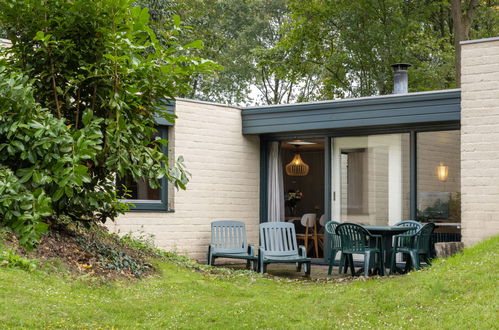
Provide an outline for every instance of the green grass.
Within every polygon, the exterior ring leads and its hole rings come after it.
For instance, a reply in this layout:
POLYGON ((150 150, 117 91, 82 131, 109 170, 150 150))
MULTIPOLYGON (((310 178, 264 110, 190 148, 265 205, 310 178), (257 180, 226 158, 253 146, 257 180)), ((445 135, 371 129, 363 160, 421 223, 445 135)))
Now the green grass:
POLYGON ((82 328, 111 327, 120 328, 244 328, 382 328, 415 328, 482 329, 497 328, 499 321, 498 291, 499 249, 499 237, 495 237, 449 259, 436 262, 433 267, 404 276, 391 277, 366 281, 340 282, 295 282, 279 281, 241 273, 230 275, 203 274, 194 270, 166 263, 160 263, 161 275, 141 281, 113 281, 109 282, 84 279, 74 280, 40 271, 29 272, 14 268, 0 268, 0 325, 9 328, 73 327, 82 328))

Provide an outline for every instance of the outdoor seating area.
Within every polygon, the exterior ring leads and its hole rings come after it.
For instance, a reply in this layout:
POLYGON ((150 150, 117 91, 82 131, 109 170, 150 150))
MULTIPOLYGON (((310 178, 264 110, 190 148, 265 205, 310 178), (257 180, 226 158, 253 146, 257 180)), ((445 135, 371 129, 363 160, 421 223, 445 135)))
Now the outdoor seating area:
MULTIPOLYGON (((378 275, 383 276, 387 274, 405 273, 413 269, 418 270, 424 265, 431 265, 431 256, 432 234, 436 225, 432 223, 423 224, 413 220, 406 220, 397 223, 393 226, 365 226, 349 222, 342 223, 331 221, 325 223, 324 248, 328 253, 327 263, 328 267, 327 275, 332 276, 334 266, 338 265, 338 274, 345 274, 350 270, 350 276, 363 276, 378 275), (396 261, 399 254, 399 262, 396 261), (340 256, 338 261, 338 252, 340 256)), ((241 259, 246 260, 246 268, 263 273, 267 272, 267 265, 275 263, 282 264, 294 264, 298 273, 304 265, 305 276, 310 276, 312 259, 307 256, 306 247, 297 243, 299 238, 307 241, 307 237, 296 233, 294 224, 287 222, 267 222, 259 225, 259 253, 255 256, 255 249, 247 241, 246 227, 244 222, 227 220, 211 222, 211 243, 208 249, 208 265, 214 265, 216 258, 241 259)))

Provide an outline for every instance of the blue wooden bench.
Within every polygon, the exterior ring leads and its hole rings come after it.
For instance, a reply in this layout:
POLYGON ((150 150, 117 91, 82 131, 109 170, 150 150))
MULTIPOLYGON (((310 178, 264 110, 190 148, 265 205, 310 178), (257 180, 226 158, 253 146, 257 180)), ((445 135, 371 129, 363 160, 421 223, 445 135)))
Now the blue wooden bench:
POLYGON ((237 259, 243 259, 247 260, 247 267, 256 270, 256 265, 257 257, 255 254, 254 247, 247 243, 245 222, 225 220, 223 221, 216 221, 211 223, 211 243, 208 249, 207 262, 210 265, 214 265, 215 259, 219 257, 237 259))
POLYGON ((306 257, 306 250, 304 246, 297 246, 296 234, 294 224, 282 222, 270 222, 260 224, 260 246, 258 259, 259 261, 259 270, 262 274, 266 272, 266 265, 272 263, 297 263, 297 271, 301 271, 302 264, 306 265, 304 268, 306 276, 310 275, 311 267, 311 259, 306 257))

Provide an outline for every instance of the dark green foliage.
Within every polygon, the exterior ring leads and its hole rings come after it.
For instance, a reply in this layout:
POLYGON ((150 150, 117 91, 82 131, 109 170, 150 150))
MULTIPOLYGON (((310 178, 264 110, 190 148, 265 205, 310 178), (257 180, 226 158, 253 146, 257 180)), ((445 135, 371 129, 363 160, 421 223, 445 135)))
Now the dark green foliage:
MULTIPOLYGON (((155 26, 160 31, 169 17, 175 12, 184 17, 192 28, 179 38, 198 38, 205 41, 205 47, 198 52, 199 56, 207 57, 223 65, 223 69, 214 76, 194 75, 191 82, 193 90, 185 96, 211 101, 244 104, 255 103, 273 104, 384 94, 392 93, 392 73, 390 65, 400 61, 414 64, 410 71, 410 91, 436 90, 456 87, 454 35, 450 1, 446 0, 364 0, 360 1, 342 0, 327 1, 321 0, 243 0, 239 1, 219 0, 139 0, 140 4, 148 5, 154 12, 155 26)), ((499 0, 478 1, 470 31, 470 39, 498 36, 499 31, 499 0)))
MULTIPOLYGON (((191 28, 183 30, 178 39, 186 41, 194 39, 202 39, 205 47, 196 49, 194 53, 202 57, 211 59, 223 66, 215 75, 206 75, 200 74, 191 76, 190 84, 193 89, 182 95, 186 97, 232 104, 241 104, 255 102, 267 102, 267 99, 277 99, 281 100, 288 97, 287 89, 291 81, 280 81, 280 76, 275 74, 276 69, 271 67, 267 64, 270 60, 268 55, 264 64, 263 51, 273 46, 279 39, 279 29, 286 18, 286 0, 242 0, 236 1, 214 0, 137 0, 136 4, 150 8, 154 29, 159 32, 167 30, 169 26, 169 19, 175 14, 180 15, 191 28), (261 91, 260 95, 256 95, 255 88, 261 91), (255 95, 258 99, 252 100, 255 95)), ((282 57, 273 56, 273 62, 279 61, 282 57)))
POLYGON ((133 6, 130 0, 45 0, 13 0, 0 3, 0 28, 6 31, 13 46, 4 50, 7 65, 2 69, 0 103, 1 124, 0 131, 2 179, 8 184, 0 189, 10 189, 7 197, 1 195, 4 200, 1 221, 16 231, 27 245, 32 245, 46 228, 41 219, 50 218, 50 222, 76 221, 88 224, 113 219, 127 207, 118 201, 114 181, 115 175, 131 174, 134 179, 145 178, 152 187, 158 187, 160 178, 165 177, 179 188, 184 188, 189 178, 180 160, 172 167, 162 165, 171 164, 160 148, 168 142, 154 137, 157 116, 174 121, 161 101, 189 91, 189 79, 192 75, 210 72, 214 66, 212 62, 189 56, 189 49, 201 46, 199 42, 181 46, 177 41, 181 28, 179 19, 175 18, 170 30, 163 31, 161 44, 149 24, 149 10, 133 6), (18 75, 20 70, 28 77, 18 75))
POLYGON ((46 229, 48 225, 41 220, 50 216, 74 196, 75 203, 83 191, 83 185, 91 181, 84 162, 95 157, 100 147, 102 136, 99 126, 100 120, 92 120, 92 112, 87 109, 85 125, 77 131, 71 131, 61 119, 57 119, 48 111, 35 102, 33 95, 33 88, 29 85, 27 77, 17 72, 7 72, 6 66, 0 66, 0 211, 2 223, 11 228, 19 235, 21 244, 32 246, 46 229))

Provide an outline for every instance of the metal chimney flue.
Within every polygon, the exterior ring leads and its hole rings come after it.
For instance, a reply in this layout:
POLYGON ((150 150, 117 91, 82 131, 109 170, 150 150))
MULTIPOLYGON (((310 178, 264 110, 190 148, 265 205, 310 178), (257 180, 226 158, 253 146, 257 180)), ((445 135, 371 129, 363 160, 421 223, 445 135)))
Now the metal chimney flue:
POLYGON ((392 65, 392 67, 394 71, 394 84, 393 93, 396 94, 401 94, 408 93, 408 69, 411 65, 412 64, 404 63, 397 63, 392 65))

